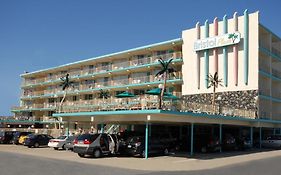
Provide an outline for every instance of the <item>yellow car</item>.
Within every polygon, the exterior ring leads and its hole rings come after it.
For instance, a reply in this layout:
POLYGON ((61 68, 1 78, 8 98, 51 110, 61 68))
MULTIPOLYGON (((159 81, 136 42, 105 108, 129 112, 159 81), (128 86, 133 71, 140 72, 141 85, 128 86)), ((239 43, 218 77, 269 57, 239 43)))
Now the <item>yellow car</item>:
POLYGON ((18 143, 23 145, 25 140, 30 136, 28 135, 24 135, 26 136, 20 136, 18 143))

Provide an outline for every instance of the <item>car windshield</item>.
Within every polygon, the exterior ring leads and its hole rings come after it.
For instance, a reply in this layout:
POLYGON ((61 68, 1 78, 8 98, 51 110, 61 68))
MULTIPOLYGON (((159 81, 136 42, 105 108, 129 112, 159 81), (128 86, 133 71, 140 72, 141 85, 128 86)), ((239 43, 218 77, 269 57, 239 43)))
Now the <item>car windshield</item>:
POLYGON ((143 140, 143 137, 142 137, 136 136, 138 137, 132 137, 128 139, 128 143, 129 142, 133 143, 138 142, 143 140))
POLYGON ((68 136, 60 136, 56 139, 62 139, 62 140, 66 138, 68 136))
POLYGON ((100 135, 98 134, 93 134, 95 135, 91 134, 84 134, 80 136, 76 139, 79 141, 87 139, 88 140, 93 141, 100 135))
POLYGON ((70 136, 66 139, 69 141, 73 141, 76 137, 74 136, 70 136))
POLYGON ((32 139, 36 137, 36 135, 30 134, 26 136, 28 137, 26 138, 31 138, 32 139))

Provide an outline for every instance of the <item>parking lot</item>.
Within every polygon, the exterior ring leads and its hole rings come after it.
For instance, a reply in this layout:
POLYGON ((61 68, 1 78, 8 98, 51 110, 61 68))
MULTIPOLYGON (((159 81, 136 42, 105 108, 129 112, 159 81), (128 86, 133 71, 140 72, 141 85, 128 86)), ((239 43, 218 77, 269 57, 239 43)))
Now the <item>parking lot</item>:
POLYGON ((188 154, 181 154, 165 156, 153 157, 148 159, 129 157, 105 157, 97 159, 91 158, 81 158, 72 152, 68 151, 60 150, 62 151, 56 151, 50 148, 28 148, 23 146, 11 145, 0 145, 0 151, 5 152, 10 152, 16 154, 23 154, 29 156, 35 156, 43 158, 48 158, 65 161, 69 161, 86 164, 106 166, 137 170, 162 171, 183 171, 198 170, 211 169, 230 165, 239 164, 251 161, 276 157, 281 157, 281 150, 268 150, 264 149, 260 150, 252 150, 240 152, 239 151, 231 152, 219 153, 201 154, 197 154, 192 157, 189 157, 188 154))

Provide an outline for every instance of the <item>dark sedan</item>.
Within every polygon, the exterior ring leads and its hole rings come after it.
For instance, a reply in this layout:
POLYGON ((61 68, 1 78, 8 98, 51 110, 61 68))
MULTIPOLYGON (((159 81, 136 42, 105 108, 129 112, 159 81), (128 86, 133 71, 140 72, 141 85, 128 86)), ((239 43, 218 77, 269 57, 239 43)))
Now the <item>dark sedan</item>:
POLYGON ((45 134, 34 134, 36 135, 31 135, 25 140, 24 145, 29 147, 29 148, 33 147, 37 148, 41 146, 47 146, 50 139, 53 139, 53 137, 45 134))

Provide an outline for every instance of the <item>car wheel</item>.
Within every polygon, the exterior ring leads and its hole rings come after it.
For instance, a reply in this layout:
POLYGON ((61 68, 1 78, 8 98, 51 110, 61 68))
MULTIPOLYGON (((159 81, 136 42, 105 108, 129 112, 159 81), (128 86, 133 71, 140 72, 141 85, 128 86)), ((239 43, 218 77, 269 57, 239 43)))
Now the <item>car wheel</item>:
POLYGON ((39 147, 39 143, 37 141, 34 145, 35 148, 38 148, 39 147))
POLYGON ((62 148, 64 150, 66 150, 65 145, 63 145, 62 148))
POLYGON ((31 148, 31 146, 28 146, 28 148, 31 148))
POLYGON ((94 158, 98 158, 102 156, 102 153, 100 149, 95 149, 97 150, 94 150, 93 154, 94 158))
POLYGON ((146 157, 145 150, 143 150, 140 155, 143 159, 144 158, 146 157))
POLYGON ((54 147, 54 150, 58 150, 58 148, 56 147, 54 147))
POLYGON ((83 158, 85 155, 80 153, 78 153, 78 156, 83 158))
POLYGON ((166 148, 164 150, 164 155, 169 155, 169 150, 170 149, 166 148))

